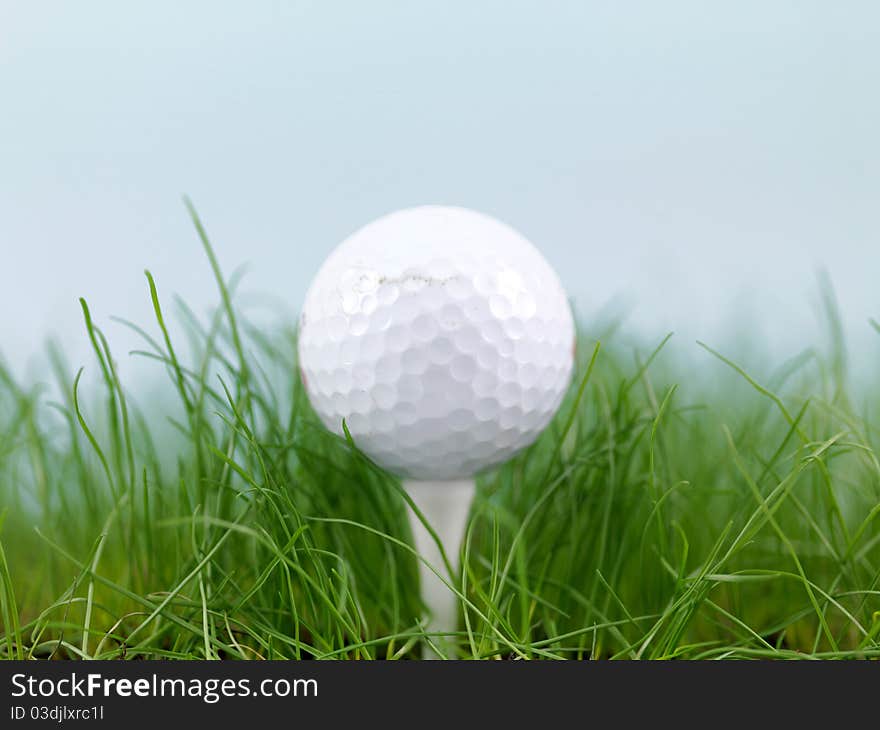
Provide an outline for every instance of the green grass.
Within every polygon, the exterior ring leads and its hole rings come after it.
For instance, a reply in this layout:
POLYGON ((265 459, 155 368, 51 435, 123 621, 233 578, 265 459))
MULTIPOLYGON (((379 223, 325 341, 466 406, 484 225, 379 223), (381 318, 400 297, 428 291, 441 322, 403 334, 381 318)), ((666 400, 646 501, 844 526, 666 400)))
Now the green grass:
MULTIPOLYGON (((351 443, 328 434, 312 414, 296 374, 294 330, 268 333, 248 324, 193 212, 221 296, 216 314, 203 323, 181 303, 175 317, 186 333, 179 343, 170 335, 167 297, 148 273, 144 294, 152 299, 156 320, 143 330, 143 352, 165 381, 166 419, 150 419, 136 404, 137 389, 121 384, 110 345, 82 301, 85 332, 95 351, 87 376, 71 371, 58 351, 50 353, 60 399, 54 402, 43 388, 20 385, 0 366, 0 655, 7 658, 415 658, 425 637, 403 495, 397 481, 374 467, 351 443)), ((880 464, 877 457, 877 391, 851 386, 832 297, 826 294, 832 344, 824 353, 811 350, 758 378, 710 346, 687 345, 688 357, 670 355, 667 337, 646 348, 632 348, 615 328, 587 322, 580 337, 577 377, 558 417, 536 445, 499 470, 482 476, 462 554, 464 569, 456 588, 465 599, 457 645, 463 658, 870 658, 880 655, 880 464)))

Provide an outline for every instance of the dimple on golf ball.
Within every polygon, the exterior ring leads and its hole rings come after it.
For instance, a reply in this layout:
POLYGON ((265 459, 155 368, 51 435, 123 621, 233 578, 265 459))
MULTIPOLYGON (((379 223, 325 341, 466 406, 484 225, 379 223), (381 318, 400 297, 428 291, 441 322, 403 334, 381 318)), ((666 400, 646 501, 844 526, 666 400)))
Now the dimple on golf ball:
POLYGON ((356 444, 379 465, 406 478, 426 480, 448 480, 469 476, 504 461, 534 441, 556 413, 571 378, 574 351, 574 325, 569 303, 558 277, 537 249, 513 228, 486 215, 458 207, 427 206, 397 211, 373 221, 342 242, 325 261, 308 290, 300 321, 298 346, 302 380, 315 411, 329 429, 341 435, 343 418, 356 444))

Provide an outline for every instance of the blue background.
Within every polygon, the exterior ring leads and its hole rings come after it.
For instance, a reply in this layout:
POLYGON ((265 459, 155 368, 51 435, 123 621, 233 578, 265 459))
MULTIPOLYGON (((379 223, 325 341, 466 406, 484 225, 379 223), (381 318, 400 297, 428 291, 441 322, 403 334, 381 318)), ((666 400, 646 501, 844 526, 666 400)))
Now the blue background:
POLYGON ((109 315, 149 323, 150 309, 142 269, 151 268, 164 295, 178 291, 201 313, 216 299, 210 273, 179 198, 189 193, 203 216, 227 272, 249 263, 242 301, 257 318, 278 319, 276 304, 293 317, 313 273, 333 246, 360 225, 393 209, 421 203, 463 204, 503 218, 532 239, 554 264, 585 318, 618 295, 631 305, 630 327, 654 340, 674 328, 678 347, 689 351, 696 336, 713 342, 766 340, 785 354, 817 335, 815 267, 824 265, 833 275, 852 340, 872 342, 866 317, 880 315, 878 226, 880 191, 880 4, 866 2, 444 2, 65 2, 3 2, 0 16, 0 352, 21 372, 53 331, 79 362, 88 352, 75 297, 84 295, 120 353, 135 342, 109 315))

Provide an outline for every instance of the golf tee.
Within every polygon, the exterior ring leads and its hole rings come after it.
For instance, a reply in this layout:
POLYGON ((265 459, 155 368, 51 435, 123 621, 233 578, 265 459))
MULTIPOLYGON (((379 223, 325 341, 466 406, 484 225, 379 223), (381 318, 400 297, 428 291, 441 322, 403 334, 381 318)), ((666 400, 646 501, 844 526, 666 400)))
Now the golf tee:
MULTIPOLYGON (((454 573, 449 575, 437 542, 415 514, 409 509, 410 523, 414 538, 414 547, 423 559, 419 561, 420 588, 422 599, 429 613, 426 632, 441 634, 431 640, 448 655, 455 644, 453 638, 441 636, 457 630, 459 602, 458 596, 426 565, 425 560, 452 585, 458 585, 459 554, 475 489, 474 478, 446 481, 429 481, 405 480, 403 486, 428 523, 439 538, 454 573)), ((427 647, 422 658, 436 658, 434 651, 427 647)))

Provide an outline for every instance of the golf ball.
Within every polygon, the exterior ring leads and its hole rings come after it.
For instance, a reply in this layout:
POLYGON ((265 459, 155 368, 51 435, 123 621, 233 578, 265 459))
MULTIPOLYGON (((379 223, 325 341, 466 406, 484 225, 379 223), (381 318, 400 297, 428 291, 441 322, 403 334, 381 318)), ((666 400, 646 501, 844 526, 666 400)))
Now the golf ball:
POLYGON ((468 476, 504 461, 533 442, 556 413, 571 378, 575 341, 572 312, 558 277, 537 249, 513 228, 486 215, 458 207, 426 206, 399 211, 379 218, 351 235, 330 254, 309 288, 301 315, 298 345, 301 374, 309 399, 324 425, 341 436, 343 418, 356 444, 379 465, 406 478, 445 481, 468 476))

